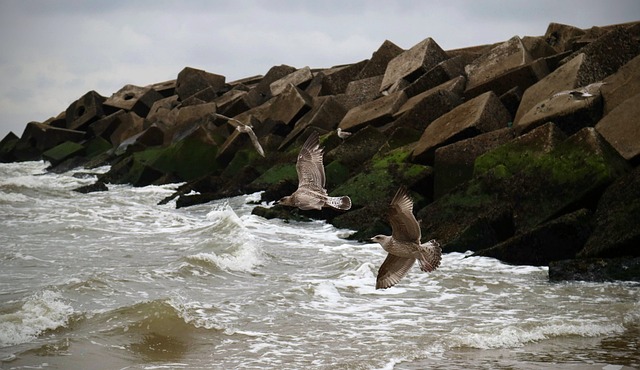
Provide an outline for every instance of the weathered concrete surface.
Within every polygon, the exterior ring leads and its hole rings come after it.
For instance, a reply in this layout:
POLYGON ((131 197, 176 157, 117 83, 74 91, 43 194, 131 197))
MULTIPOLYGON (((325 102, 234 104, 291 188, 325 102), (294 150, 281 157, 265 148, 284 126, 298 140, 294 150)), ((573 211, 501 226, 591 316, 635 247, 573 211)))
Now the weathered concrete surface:
POLYGON ((640 56, 637 56, 622 67, 614 74, 608 77, 604 80, 605 84, 601 89, 601 93, 603 97, 603 114, 606 116, 609 112, 613 111, 616 107, 635 95, 640 93, 640 56))
POLYGON ((464 84, 464 77, 460 76, 458 77, 410 98, 394 113, 393 117, 395 120, 389 129, 384 130, 389 131, 394 130, 399 127, 404 127, 422 131, 433 121, 462 103, 461 91, 464 84))
POLYGON ((413 161, 429 165, 433 164, 433 160, 436 148, 483 133, 506 127, 510 119, 509 113, 493 92, 488 92, 455 108, 434 121, 425 129, 412 154, 413 161))
POLYGON ((280 94, 286 90, 289 84, 303 89, 304 89, 304 85, 310 82, 313 77, 310 67, 306 66, 291 73, 273 82, 269 85, 270 91, 272 96, 276 96, 280 94))
POLYGON ((226 78, 224 76, 189 67, 185 67, 182 71, 178 73, 175 90, 181 101, 183 101, 201 91, 211 88, 215 90, 222 88, 224 86, 226 78))
POLYGON ((338 126, 341 130, 352 131, 357 130, 368 125, 381 126, 390 122, 393 120, 393 115, 407 99, 405 94, 401 91, 399 91, 353 108, 348 111, 338 126))
POLYGON ((69 105, 65 112, 66 128, 73 130, 85 130, 88 125, 96 121, 104 115, 103 104, 105 98, 96 92, 94 91, 90 91, 74 102, 69 105))
POLYGON ((448 58, 448 56, 433 39, 427 38, 401 54, 389 61, 380 87, 380 91, 386 90, 400 80, 405 80, 409 82, 415 81, 419 77, 427 71, 448 58))
POLYGON ((595 128, 614 149, 623 157, 627 160, 637 165, 640 161, 640 92, 619 105, 601 120, 597 124, 595 128))
MULTIPOLYGON (((530 64, 533 60, 527 49, 520 38, 521 37, 515 36, 509 40, 494 47, 471 63, 465 66, 465 72, 468 77, 467 84, 467 90, 469 95, 473 95, 474 90, 488 81, 492 80, 514 69, 530 64)), ((500 96, 503 92, 496 92, 500 96)))
POLYGON ((465 88, 466 82, 466 75, 464 71, 464 65, 463 58, 459 56, 450 58, 438 64, 429 70, 423 75, 409 85, 402 89, 409 99, 421 93, 445 83, 449 81, 455 80, 457 84, 456 91, 459 85, 460 90, 459 95, 461 95, 465 88))

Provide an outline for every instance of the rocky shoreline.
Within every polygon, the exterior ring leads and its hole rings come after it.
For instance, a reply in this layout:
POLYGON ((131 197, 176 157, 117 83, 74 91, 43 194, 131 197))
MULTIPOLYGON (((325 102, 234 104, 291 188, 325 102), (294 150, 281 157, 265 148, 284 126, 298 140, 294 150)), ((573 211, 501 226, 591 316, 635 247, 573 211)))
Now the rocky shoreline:
POLYGON ((386 40, 368 59, 351 64, 319 69, 274 66, 264 75, 228 82, 219 74, 186 67, 173 80, 141 87, 128 84, 108 98, 91 90, 47 122, 29 122, 20 137, 10 132, 0 143, 0 162, 47 160, 55 173, 110 164, 110 170, 79 192, 108 191, 106 184, 125 183, 139 186, 180 182, 185 183, 163 203, 176 198, 178 208, 262 190, 262 201, 274 201, 297 188, 295 164, 299 148, 312 129, 321 134, 329 193, 349 195, 354 205, 350 211, 300 211, 278 206, 254 208, 255 215, 300 220, 323 218, 338 227, 356 230, 353 239, 365 240, 374 235, 390 231, 385 219, 386 205, 401 184, 410 189, 425 240, 436 238, 446 252, 471 250, 477 255, 494 257, 511 264, 549 266, 550 280, 640 280, 640 119, 640 22, 585 29, 551 22, 544 36, 515 37, 500 43, 445 51, 430 37, 405 50, 386 40), (251 127, 267 155, 259 155, 248 136, 222 117, 232 117, 234 121, 251 127), (337 127, 352 134, 346 138, 337 137, 337 127))

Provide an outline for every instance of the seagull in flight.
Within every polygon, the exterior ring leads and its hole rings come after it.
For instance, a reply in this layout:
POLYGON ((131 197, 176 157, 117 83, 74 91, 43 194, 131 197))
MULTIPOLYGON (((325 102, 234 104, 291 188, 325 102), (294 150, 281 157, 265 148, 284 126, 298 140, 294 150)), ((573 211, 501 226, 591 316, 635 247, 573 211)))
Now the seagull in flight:
POLYGON ((441 260, 441 246, 436 240, 431 240, 421 245, 421 230, 418 222, 413 214, 413 202, 404 186, 397 191, 390 204, 388 220, 392 228, 392 236, 377 235, 370 239, 380 244, 388 254, 378 272, 376 284, 376 289, 385 289, 394 286, 405 276, 418 259, 421 271, 431 272, 439 267, 441 260))
POLYGON ((324 207, 328 207, 340 210, 349 210, 352 204, 351 199, 347 196, 340 196, 334 197, 328 196, 325 186, 325 173, 323 163, 323 150, 319 145, 319 134, 314 130, 303 145, 299 153, 296 164, 296 168, 299 182, 297 190, 293 193, 280 199, 277 203, 286 206, 296 207, 302 210, 320 210, 324 207))
POLYGON ((233 126, 234 126, 237 131, 241 133, 246 133, 250 138, 253 145, 259 154, 263 157, 265 156, 264 150, 259 142, 257 137, 251 126, 242 122, 238 120, 218 113, 214 113, 215 116, 226 120, 233 126))

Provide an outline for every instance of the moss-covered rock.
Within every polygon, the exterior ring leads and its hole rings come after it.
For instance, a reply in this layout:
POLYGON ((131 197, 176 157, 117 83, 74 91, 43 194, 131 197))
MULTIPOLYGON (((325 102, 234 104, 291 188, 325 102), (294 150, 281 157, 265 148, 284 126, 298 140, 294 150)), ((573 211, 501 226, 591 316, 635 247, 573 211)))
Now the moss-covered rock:
POLYGON ((48 150, 43 153, 43 159, 50 162, 52 166, 55 166, 71 156, 76 156, 85 151, 85 147, 81 144, 75 142, 67 141, 48 150))
MULTIPOLYGON (((508 151, 501 147, 481 157, 476 161, 487 161, 478 165, 479 169, 474 178, 465 185, 444 196, 418 213, 428 234, 441 240, 445 250, 474 249, 486 248, 486 225, 476 234, 464 232, 484 217, 489 225, 503 225, 505 222, 497 222, 505 212, 512 212, 513 234, 521 234, 542 223, 568 212, 581 208, 593 209, 604 188, 619 176, 629 170, 627 163, 600 138, 593 128, 585 128, 547 153, 527 150, 526 146, 521 148, 510 146, 508 151), (494 167, 490 168, 486 162, 491 162, 494 167)), ((494 235, 501 235, 500 230, 494 229, 494 235)))

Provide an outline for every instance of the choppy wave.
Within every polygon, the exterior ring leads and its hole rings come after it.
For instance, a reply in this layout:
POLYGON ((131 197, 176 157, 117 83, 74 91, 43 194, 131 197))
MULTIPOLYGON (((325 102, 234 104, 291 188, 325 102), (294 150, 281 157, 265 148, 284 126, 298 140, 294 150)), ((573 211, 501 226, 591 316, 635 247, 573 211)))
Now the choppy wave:
POLYGON ((4 347, 27 342, 34 339, 46 331, 56 329, 66 325, 70 317, 74 314, 74 310, 72 306, 64 300, 61 292, 46 290, 37 293, 29 297, 14 310, 9 308, 9 312, 0 313, 0 347, 4 347))

